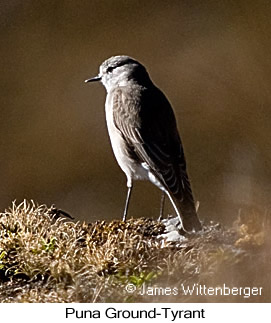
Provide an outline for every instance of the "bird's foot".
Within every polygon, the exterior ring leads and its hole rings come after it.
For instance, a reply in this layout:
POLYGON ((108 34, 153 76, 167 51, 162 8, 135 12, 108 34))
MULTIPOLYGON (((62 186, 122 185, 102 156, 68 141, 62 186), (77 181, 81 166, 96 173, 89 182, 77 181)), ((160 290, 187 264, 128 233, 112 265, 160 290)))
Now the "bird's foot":
MULTIPOLYGON (((165 241, 170 242, 180 242, 183 244, 186 240, 187 239, 182 232, 182 225, 178 217, 170 217, 166 219, 163 219, 161 222, 165 225, 165 229, 163 235, 162 233, 159 237, 163 238, 165 241)), ((185 234, 184 230, 183 231, 185 234)))

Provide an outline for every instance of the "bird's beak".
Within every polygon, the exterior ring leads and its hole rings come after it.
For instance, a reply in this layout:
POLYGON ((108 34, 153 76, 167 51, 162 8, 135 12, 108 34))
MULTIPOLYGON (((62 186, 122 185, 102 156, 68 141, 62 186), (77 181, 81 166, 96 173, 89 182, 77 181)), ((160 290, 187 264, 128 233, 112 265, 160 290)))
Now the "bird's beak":
POLYGON ((85 83, 92 82, 96 82, 101 80, 103 78, 101 77, 99 75, 92 78, 88 79, 87 80, 86 78, 85 83))

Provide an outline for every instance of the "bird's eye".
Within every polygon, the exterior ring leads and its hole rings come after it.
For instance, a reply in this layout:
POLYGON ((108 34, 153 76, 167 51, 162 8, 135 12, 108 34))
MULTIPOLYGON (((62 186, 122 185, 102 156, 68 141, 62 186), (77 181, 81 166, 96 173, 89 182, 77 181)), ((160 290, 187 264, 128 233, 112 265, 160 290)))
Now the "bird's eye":
POLYGON ((114 68, 111 66, 107 68, 107 73, 111 73, 112 72, 114 68))

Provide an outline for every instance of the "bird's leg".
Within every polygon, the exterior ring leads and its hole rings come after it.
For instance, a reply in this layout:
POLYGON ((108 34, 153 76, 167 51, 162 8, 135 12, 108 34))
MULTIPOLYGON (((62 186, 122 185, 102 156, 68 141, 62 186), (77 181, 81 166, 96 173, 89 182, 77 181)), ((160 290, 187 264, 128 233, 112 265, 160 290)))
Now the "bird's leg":
POLYGON ((168 197, 177 215, 179 219, 179 224, 175 225, 178 227, 180 226, 183 227, 183 221, 182 216, 179 210, 178 209, 178 208, 171 195, 167 190, 166 192, 168 197))
POLYGON ((128 186, 127 184, 128 189, 127 191, 127 195, 125 205, 123 216, 123 220, 125 223, 126 219, 126 218, 128 210, 129 202, 131 195, 132 189, 132 185, 128 186))
POLYGON ((164 207, 165 199, 165 193, 163 190, 162 192, 160 206, 160 212, 159 216, 158 221, 161 221, 163 218, 164 207))

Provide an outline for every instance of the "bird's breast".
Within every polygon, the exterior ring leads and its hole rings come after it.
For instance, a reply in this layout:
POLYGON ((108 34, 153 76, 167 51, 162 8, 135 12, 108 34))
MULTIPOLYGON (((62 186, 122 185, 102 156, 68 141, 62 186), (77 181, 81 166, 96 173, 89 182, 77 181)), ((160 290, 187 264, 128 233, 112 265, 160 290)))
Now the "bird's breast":
POLYGON ((119 165, 128 178, 137 180, 143 180, 148 179, 148 170, 143 167, 136 159, 132 157, 129 151, 130 149, 127 143, 124 139, 119 129, 115 126, 114 122, 113 113, 113 106, 112 108, 113 103, 110 94, 108 94, 105 105, 106 119, 107 126, 110 139, 113 151, 116 159, 119 165))

